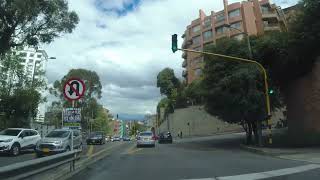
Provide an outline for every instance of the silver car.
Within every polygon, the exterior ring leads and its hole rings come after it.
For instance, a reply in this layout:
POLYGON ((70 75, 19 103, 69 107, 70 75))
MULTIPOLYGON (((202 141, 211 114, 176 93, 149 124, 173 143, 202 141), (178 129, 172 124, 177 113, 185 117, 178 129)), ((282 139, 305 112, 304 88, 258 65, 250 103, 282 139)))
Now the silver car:
POLYGON ((73 131, 73 148, 76 149, 82 149, 82 138, 81 134, 78 130, 62 129, 57 129, 52 131, 37 143, 36 148, 36 153, 37 157, 40 157, 48 155, 56 154, 68 151, 72 150, 71 149, 72 144, 71 141, 71 135, 73 131))
POLYGON ((142 146, 150 146, 155 147, 155 142, 156 138, 155 137, 151 131, 144 131, 146 132, 142 132, 138 134, 137 141, 137 146, 138 148, 142 146))

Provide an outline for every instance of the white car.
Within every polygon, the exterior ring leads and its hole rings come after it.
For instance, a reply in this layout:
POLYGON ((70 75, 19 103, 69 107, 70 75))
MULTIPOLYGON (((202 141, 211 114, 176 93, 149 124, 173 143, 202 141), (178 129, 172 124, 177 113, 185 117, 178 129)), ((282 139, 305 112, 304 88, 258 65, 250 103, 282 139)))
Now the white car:
POLYGON ((19 155, 21 150, 30 149, 35 149, 35 147, 37 143, 41 138, 41 137, 37 131, 32 129, 16 128, 9 128, 0 132, 0 152, 8 152, 12 155, 15 156, 19 155))
POLYGON ((151 131, 147 131, 139 133, 138 137, 137 138, 137 146, 138 148, 142 146, 150 146, 155 147, 155 142, 156 138, 155 137, 151 131))

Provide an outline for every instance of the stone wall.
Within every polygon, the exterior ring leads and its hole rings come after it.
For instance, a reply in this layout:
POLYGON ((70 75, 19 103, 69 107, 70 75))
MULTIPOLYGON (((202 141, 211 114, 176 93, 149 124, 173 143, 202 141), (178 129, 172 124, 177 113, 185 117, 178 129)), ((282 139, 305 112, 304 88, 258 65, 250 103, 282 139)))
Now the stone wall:
POLYGON ((320 58, 318 58, 313 68, 312 72, 296 80, 295 82, 291 83, 286 92, 286 98, 288 113, 288 127, 290 138, 294 140, 293 144, 319 144, 320 132, 320 58))

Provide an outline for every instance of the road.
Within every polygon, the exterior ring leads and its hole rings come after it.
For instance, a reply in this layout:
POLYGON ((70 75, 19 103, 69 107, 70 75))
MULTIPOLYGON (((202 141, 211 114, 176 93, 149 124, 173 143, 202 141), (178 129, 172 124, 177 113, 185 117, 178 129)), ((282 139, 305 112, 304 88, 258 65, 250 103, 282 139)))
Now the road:
POLYGON ((259 155, 244 151, 238 147, 244 135, 239 134, 233 134, 231 135, 222 135, 210 138, 201 138, 189 140, 184 140, 170 144, 157 144, 155 148, 136 148, 134 142, 125 143, 117 148, 113 149, 105 158, 95 163, 73 177, 69 180, 87 179, 94 180, 102 180, 106 179, 119 180, 129 179, 132 180, 143 180, 147 179, 158 180, 181 180, 185 179, 208 180, 223 179, 227 180, 244 179, 246 180, 263 178, 277 180, 320 179, 320 165, 290 160, 286 160, 274 157, 259 155))
MULTIPOLYGON (((29 160, 36 159, 36 155, 35 155, 34 151, 22 151, 20 155, 15 157, 7 155, 8 154, 0 154, 0 167, 5 166, 12 164, 21 162, 29 160)), ((82 156, 91 156, 91 155, 104 149, 107 147, 109 147, 111 142, 107 142, 106 144, 102 145, 92 145, 86 146, 88 145, 84 144, 83 149, 82 156)))

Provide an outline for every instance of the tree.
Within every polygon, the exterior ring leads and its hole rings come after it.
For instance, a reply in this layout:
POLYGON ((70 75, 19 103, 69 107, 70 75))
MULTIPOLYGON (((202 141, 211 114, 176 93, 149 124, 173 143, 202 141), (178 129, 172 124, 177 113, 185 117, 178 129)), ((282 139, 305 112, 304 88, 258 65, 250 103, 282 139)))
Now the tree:
POLYGON ((174 100, 177 95, 177 89, 180 85, 179 79, 175 77, 173 69, 167 68, 164 69, 158 73, 157 80, 157 87, 161 88, 160 89, 160 93, 163 95, 165 95, 169 98, 174 100))
MULTIPOLYGON (((254 132, 257 140, 257 122, 265 120, 266 114, 264 90, 264 83, 261 70, 254 64, 231 61, 219 57, 205 56, 205 63, 203 84, 205 91, 205 105, 208 112, 229 123, 243 123, 244 127, 248 127, 247 131, 248 135, 248 141, 250 144, 252 132, 254 132)), ((238 57, 248 58, 248 51, 244 41, 240 41, 232 39, 221 39, 216 45, 208 48, 207 51, 221 54, 225 54, 238 57)), ((274 108, 280 103, 273 103, 274 108)), ((279 98, 274 99, 279 101, 279 98)))
POLYGON ((1 121, 2 127, 29 127, 31 118, 36 116, 37 112, 37 108, 39 103, 45 100, 37 90, 44 89, 46 85, 42 78, 33 79, 24 72, 24 68, 22 64, 22 59, 18 56, 11 54, 13 53, 8 52, 3 56, 0 62, 0 105, 2 114, 1 121))
POLYGON ((73 11, 69 11, 68 6, 68 2, 65 0, 17 0, 3 0, 0 4, 0 54, 2 55, 13 47, 27 45, 36 46, 40 43, 48 43, 52 42, 54 38, 59 37, 63 33, 71 33, 78 23, 79 21, 78 15, 73 11))
POLYGON ((106 134, 110 132, 111 130, 110 126, 109 128, 109 123, 110 119, 108 118, 108 114, 102 106, 99 106, 97 114, 92 126, 93 126, 93 130, 96 131, 102 131, 106 133, 106 134))

